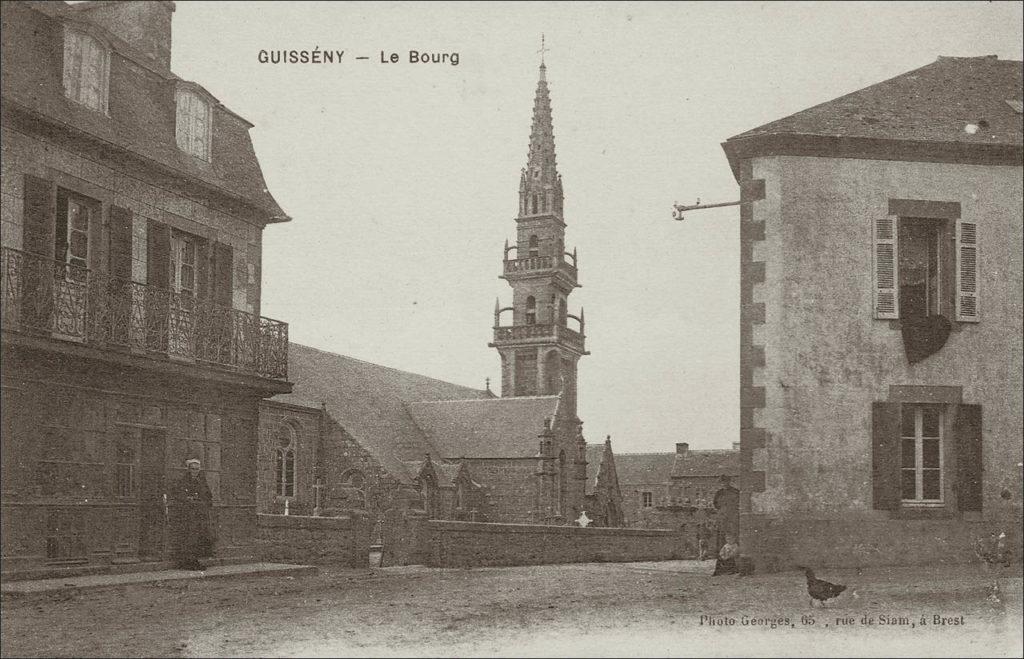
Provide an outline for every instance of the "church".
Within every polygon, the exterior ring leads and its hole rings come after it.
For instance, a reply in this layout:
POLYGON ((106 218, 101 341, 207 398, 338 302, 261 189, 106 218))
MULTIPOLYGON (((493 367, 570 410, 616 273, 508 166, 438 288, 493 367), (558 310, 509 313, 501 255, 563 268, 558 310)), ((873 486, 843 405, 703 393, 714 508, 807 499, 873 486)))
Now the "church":
POLYGON ((566 250, 562 181, 557 170, 550 98, 545 65, 541 63, 535 97, 528 158, 520 180, 515 244, 505 243, 501 276, 512 288, 511 306, 495 305, 492 347, 499 353, 502 367, 500 394, 449 383, 294 344, 289 347, 289 374, 294 391, 267 399, 261 406, 258 502, 262 512, 325 515, 361 508, 377 519, 391 509, 420 509, 433 519, 564 525, 573 523, 584 514, 597 525, 622 525, 621 502, 609 440, 597 452, 588 479, 587 446, 577 412, 577 362, 586 353, 583 310, 570 314, 568 297, 579 286, 576 254, 566 250))

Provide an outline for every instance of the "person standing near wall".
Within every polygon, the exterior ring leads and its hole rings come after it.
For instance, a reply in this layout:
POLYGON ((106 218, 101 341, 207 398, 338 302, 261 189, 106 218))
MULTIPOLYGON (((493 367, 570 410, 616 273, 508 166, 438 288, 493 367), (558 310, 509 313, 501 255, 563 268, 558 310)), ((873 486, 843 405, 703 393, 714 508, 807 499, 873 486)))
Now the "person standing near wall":
POLYGON ((174 555, 176 564, 180 569, 197 570, 204 569, 199 559, 212 556, 214 540, 211 523, 212 495, 205 476, 202 472, 200 460, 193 458, 186 461, 187 470, 173 485, 169 493, 170 507, 170 521, 174 539, 174 555))
POLYGON ((717 512, 718 529, 715 549, 716 553, 725 545, 726 536, 739 537, 739 490, 732 486, 730 475, 721 475, 720 480, 722 487, 714 494, 713 505, 717 512))

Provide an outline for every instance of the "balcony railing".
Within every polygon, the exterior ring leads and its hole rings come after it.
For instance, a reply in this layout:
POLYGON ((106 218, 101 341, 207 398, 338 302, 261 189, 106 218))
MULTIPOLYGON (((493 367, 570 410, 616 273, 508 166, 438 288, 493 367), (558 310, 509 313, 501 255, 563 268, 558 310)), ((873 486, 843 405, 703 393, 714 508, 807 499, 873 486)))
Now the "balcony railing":
POLYGON ((112 348, 218 366, 274 379, 287 378, 288 324, 219 306, 193 296, 107 276, 40 256, 3 247, 0 287, 2 291, 2 326, 4 330, 61 339, 101 348, 112 348))
POLYGON ((563 325, 553 324, 528 324, 526 325, 503 326, 494 328, 494 343, 507 342, 535 339, 555 341, 559 340, 579 350, 584 352, 584 335, 563 325))
POLYGON ((564 271, 575 281, 577 274, 577 269, 574 265, 563 259, 552 256, 536 256, 516 259, 508 259, 504 260, 504 274, 526 273, 530 272, 554 269, 559 269, 564 271))

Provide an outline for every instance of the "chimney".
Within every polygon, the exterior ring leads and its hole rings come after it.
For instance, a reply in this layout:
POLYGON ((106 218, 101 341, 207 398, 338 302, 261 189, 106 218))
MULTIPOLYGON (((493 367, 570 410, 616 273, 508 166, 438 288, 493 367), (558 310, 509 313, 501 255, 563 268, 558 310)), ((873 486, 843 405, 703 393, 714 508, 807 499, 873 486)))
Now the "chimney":
POLYGON ((89 2, 74 6, 81 14, 83 19, 93 22, 121 38, 143 54, 148 56, 164 68, 170 69, 172 33, 172 15, 175 10, 175 3, 168 0, 151 1, 141 0, 133 0, 124 2, 89 2))
POLYGON ((732 442, 732 449, 735 451, 739 451, 741 447, 741 443, 739 442, 732 442))
POLYGON ((676 443, 676 451, 677 455, 685 457, 688 455, 689 447, 688 443, 684 442, 680 443, 676 443))

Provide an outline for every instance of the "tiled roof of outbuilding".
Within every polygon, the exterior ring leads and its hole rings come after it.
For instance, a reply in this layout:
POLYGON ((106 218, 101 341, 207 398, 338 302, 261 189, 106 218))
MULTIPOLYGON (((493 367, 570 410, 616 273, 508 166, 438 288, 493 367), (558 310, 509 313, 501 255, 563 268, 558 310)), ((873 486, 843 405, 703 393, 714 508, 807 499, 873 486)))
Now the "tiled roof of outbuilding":
MULTIPOLYGON (((675 453, 667 452, 665 453, 616 453, 615 458, 616 469, 620 487, 624 490, 629 486, 633 485, 667 483, 670 478, 675 453)), ((588 475, 590 468, 588 463, 588 475)), ((595 467, 595 477, 597 472, 595 467)))
POLYGON ((684 454, 676 454, 671 471, 671 477, 675 478, 686 477, 717 477, 723 475, 738 476, 740 469, 740 455, 738 450, 691 450, 684 454))

